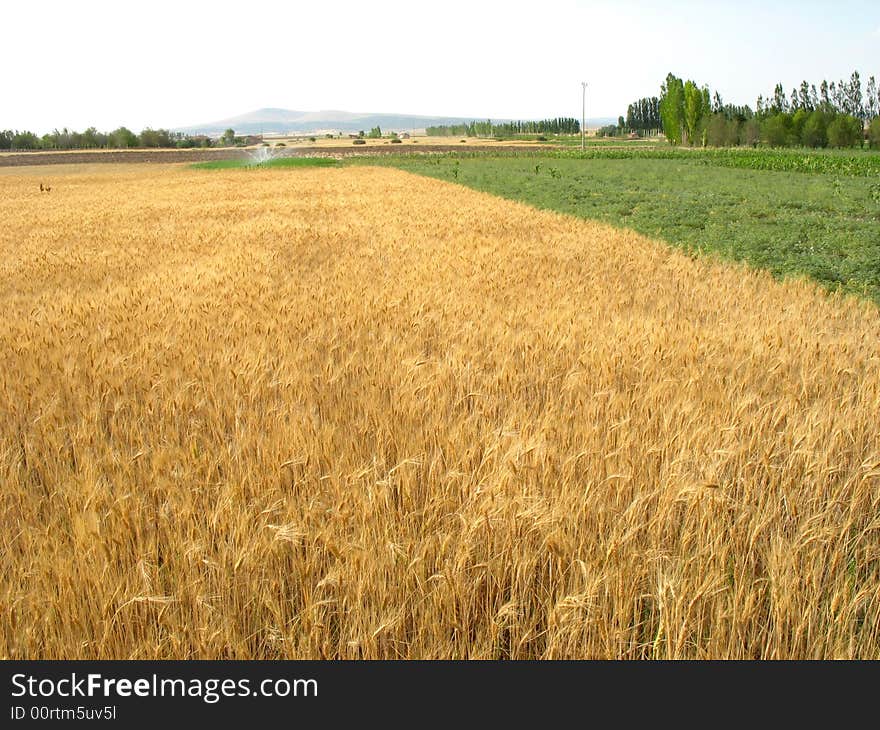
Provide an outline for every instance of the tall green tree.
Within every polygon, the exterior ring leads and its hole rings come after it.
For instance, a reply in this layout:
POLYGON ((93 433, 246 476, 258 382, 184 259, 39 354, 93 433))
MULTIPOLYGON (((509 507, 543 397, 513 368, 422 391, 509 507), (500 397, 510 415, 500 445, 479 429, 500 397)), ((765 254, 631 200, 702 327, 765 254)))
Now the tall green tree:
POLYGON ((808 83, 805 79, 801 84, 798 94, 798 102, 799 108, 809 112, 814 109, 810 94, 810 88, 808 83))
POLYGON ((826 111, 833 111, 834 107, 833 92, 834 82, 829 83, 825 80, 823 80, 821 89, 822 93, 822 103, 826 111))
POLYGON ((841 82, 844 87, 845 103, 844 111, 849 115, 864 120, 865 113, 860 75, 858 71, 854 71, 848 83, 841 82))
POLYGON ((778 83, 774 88, 773 103, 771 108, 774 114, 784 113, 788 111, 788 104, 782 84, 778 83))
POLYGON ((692 145, 698 140, 703 129, 702 125, 703 119, 708 117, 711 109, 710 105, 708 88, 701 89, 690 79, 683 87, 684 103, 684 132, 683 137, 684 141, 692 145))
POLYGON ((837 112, 845 112, 847 107, 846 83, 841 79, 839 83, 831 82, 830 86, 830 90, 832 101, 834 108, 837 112))
POLYGON ((876 82, 874 76, 870 76, 868 80, 866 87, 865 109, 867 118, 870 120, 876 117, 880 114, 880 106, 878 106, 878 96, 876 82))
POLYGON ((677 145, 682 143, 682 137, 684 113, 684 86, 681 79, 669 73, 661 89, 661 96, 659 109, 664 133, 671 144, 677 145))

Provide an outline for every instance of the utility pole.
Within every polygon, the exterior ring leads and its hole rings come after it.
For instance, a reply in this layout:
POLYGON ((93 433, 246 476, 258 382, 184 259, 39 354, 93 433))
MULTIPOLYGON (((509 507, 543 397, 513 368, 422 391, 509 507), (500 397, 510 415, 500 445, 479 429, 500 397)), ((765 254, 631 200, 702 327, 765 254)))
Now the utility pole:
POLYGON ((582 118, 581 131, 582 151, 586 150, 585 149, 585 105, 586 91, 588 84, 585 80, 582 84, 582 118))

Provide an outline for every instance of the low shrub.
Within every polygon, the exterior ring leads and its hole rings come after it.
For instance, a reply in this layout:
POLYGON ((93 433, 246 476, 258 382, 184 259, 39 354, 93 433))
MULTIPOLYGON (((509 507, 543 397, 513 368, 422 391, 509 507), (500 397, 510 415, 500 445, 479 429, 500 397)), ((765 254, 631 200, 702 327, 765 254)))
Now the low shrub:
POLYGON ((868 138, 869 144, 872 149, 880 149, 880 117, 876 117, 871 123, 868 129, 868 138))
POLYGON ((838 115, 829 125, 827 130, 828 142, 831 147, 838 148, 846 148, 860 146, 863 138, 863 125, 860 119, 847 115, 838 115))

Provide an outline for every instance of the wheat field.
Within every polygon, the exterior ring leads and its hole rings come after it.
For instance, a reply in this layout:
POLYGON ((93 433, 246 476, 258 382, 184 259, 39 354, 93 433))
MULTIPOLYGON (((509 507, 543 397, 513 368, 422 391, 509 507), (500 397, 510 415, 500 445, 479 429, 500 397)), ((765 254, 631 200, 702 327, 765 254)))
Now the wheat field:
POLYGON ((768 275, 688 257, 636 234, 547 212, 399 171, 372 168, 200 171, 171 166, 96 167, 55 174, 52 193, 39 193, 37 172, 0 174, 0 657, 17 658, 880 658, 880 314, 871 304, 829 297, 806 282, 775 283, 768 275))

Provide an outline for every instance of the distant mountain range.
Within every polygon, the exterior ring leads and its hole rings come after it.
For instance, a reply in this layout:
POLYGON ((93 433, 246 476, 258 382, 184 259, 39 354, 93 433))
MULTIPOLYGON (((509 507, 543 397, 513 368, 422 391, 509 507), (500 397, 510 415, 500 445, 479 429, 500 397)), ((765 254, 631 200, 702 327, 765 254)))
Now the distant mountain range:
MULTIPOLYGON (((275 108, 265 108, 221 120, 185 127, 180 127, 174 130, 188 134, 220 134, 230 127, 238 134, 268 134, 313 133, 334 131, 349 132, 368 131, 378 125, 384 131, 402 131, 422 130, 430 126, 461 124, 486 118, 482 117, 435 117, 405 114, 381 113, 356 113, 344 111, 299 111, 275 108)), ((586 122, 590 126, 610 123, 616 120, 591 119, 586 122)), ((511 121, 508 119, 493 119, 494 122, 511 121)))

